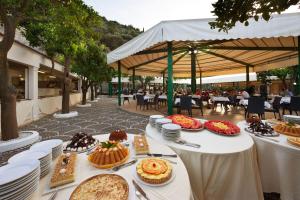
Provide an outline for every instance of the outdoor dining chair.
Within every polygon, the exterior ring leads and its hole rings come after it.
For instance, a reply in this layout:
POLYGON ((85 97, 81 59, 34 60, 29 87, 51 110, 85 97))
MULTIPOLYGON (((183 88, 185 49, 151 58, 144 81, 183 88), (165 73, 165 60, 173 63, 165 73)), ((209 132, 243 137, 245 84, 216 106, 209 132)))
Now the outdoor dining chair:
POLYGON ((293 111, 297 114, 295 115, 298 115, 298 111, 300 111, 300 97, 292 96, 291 99, 289 107, 290 113, 291 115, 293 111))
POLYGON ((250 97, 248 100, 248 104, 246 108, 245 109, 245 118, 249 117, 249 114, 256 114, 262 119, 264 115, 265 110, 264 105, 265 99, 261 97, 250 97))
POLYGON ((196 102, 196 105, 192 105, 192 108, 199 109, 203 117, 203 103, 202 98, 197 98, 193 100, 196 102))
POLYGON ((154 108, 156 111, 159 106, 159 97, 158 99, 159 95, 157 94, 156 94, 152 101, 148 102, 148 105, 150 105, 152 109, 152 106, 154 106, 154 108))
POLYGON ((273 104, 272 102, 272 107, 270 108, 265 108, 265 112, 273 112, 274 114, 275 120, 276 118, 276 113, 278 113, 279 117, 279 119, 281 119, 280 110, 281 105, 280 102, 282 97, 278 96, 277 95, 274 99, 273 104))
POLYGON ((191 115, 192 117, 192 97, 190 96, 180 96, 180 104, 177 110, 178 113, 180 114, 182 110, 187 110, 190 117, 191 115))
POLYGON ((140 107, 140 111, 142 107, 144 109, 147 104, 147 101, 144 100, 144 96, 142 95, 137 94, 136 97, 137 102, 136 106, 136 110, 139 105, 140 107))

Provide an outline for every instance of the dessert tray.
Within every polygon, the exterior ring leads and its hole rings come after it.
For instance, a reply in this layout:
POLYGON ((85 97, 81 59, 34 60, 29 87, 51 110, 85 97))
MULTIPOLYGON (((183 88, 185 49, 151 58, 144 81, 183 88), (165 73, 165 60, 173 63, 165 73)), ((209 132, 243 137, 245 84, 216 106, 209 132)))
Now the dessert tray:
POLYGON ((114 174, 101 174, 89 178, 84 181, 78 185, 74 191, 72 193, 70 197, 70 200, 104 200, 102 199, 109 200, 128 200, 129 192, 129 187, 127 181, 122 177, 118 175, 114 174))
POLYGON ((278 137, 280 134, 276 132, 275 133, 273 129, 268 123, 264 123, 260 121, 261 122, 256 122, 250 123, 250 125, 249 126, 245 128, 245 132, 246 131, 253 134, 257 135, 261 135, 267 137, 278 137))
POLYGON ((220 134, 218 135, 231 136, 235 136, 240 134, 240 128, 236 125, 228 121, 216 120, 209 120, 211 121, 207 121, 204 123, 204 127, 213 133, 220 134))
POLYGON ((198 131, 203 130, 204 127, 203 127, 202 123, 198 120, 197 119, 186 116, 184 115, 177 114, 166 117, 172 120, 172 123, 177 124, 181 126, 183 130, 192 131, 198 131))
POLYGON ((284 123, 279 123, 273 127, 276 132, 281 133, 285 135, 297 137, 300 137, 300 125, 296 124, 292 122, 282 122, 284 123))
POLYGON ((74 135, 71 140, 64 148, 64 152, 73 152, 82 153, 92 149, 96 147, 95 146, 100 142, 98 140, 92 137, 92 136, 85 133, 78 133, 74 135))
POLYGON ((289 136, 287 139, 287 142, 293 145, 298 147, 299 149, 300 147, 300 138, 298 137, 293 137, 289 136))

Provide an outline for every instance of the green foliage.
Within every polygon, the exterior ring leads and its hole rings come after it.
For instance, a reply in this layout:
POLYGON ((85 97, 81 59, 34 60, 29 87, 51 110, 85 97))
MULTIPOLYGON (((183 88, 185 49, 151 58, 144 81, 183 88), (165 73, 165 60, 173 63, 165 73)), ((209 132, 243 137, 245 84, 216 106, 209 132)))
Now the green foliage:
MULTIPOLYGON (((139 81, 142 87, 147 86, 151 81, 155 80, 155 78, 151 76, 135 76, 135 80, 139 81)), ((131 82, 133 77, 131 76, 130 76, 130 80, 131 82)))
POLYGON ((262 72, 257 72, 257 80, 261 82, 262 84, 266 84, 271 82, 270 77, 271 76, 273 75, 269 72, 271 71, 264 71, 262 72))
POLYGON ((280 69, 275 69, 268 71, 272 74, 270 75, 276 76, 281 80, 285 80, 288 76, 292 74, 293 72, 292 68, 278 68, 280 69))
POLYGON ((257 22, 261 16, 261 18, 267 21, 271 18, 271 13, 277 13, 279 14, 287 9, 293 5, 299 5, 300 0, 263 0, 265 1, 259 0, 219 0, 212 4, 215 9, 211 12, 217 16, 216 20, 210 23, 210 24, 213 29, 218 28, 220 32, 222 30, 227 32, 229 30, 238 22, 244 23, 245 27, 249 25, 249 19, 254 18, 257 22))

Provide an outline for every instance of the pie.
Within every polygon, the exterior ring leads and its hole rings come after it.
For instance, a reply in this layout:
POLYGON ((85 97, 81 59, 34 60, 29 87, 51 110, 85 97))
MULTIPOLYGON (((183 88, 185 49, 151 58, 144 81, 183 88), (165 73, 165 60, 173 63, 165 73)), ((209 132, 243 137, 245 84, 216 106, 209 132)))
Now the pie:
POLYGON ((68 154, 64 154, 59 157, 57 162, 53 173, 50 182, 50 188, 52 188, 67 184, 75 181, 75 166, 77 154, 73 153, 66 153, 68 154))
POLYGON ((129 192, 129 187, 127 181, 122 177, 118 175, 112 174, 102 174, 91 177, 84 181, 79 185, 77 187, 72 193, 70 199, 71 200, 128 200, 129 192))
POLYGON ((291 136, 300 137, 300 125, 295 124, 290 122, 285 122, 283 123, 279 123, 273 127, 276 132, 291 136))
POLYGON ((135 136, 134 137, 134 141, 133 143, 136 155, 142 154, 146 154, 149 153, 149 147, 146 137, 143 135, 137 135, 135 136))
POLYGON ((129 149, 120 143, 115 141, 106 141, 108 142, 103 142, 98 146, 96 148, 88 157, 88 159, 92 165, 98 168, 103 168, 103 169, 107 168, 111 168, 117 165, 119 165, 123 163, 128 159, 129 155, 129 149))
POLYGON ((228 121, 216 120, 209 120, 204 123, 204 127, 213 132, 216 133, 224 135, 235 135, 239 133, 240 133, 240 128, 234 124, 228 121))
POLYGON ((288 137, 287 140, 289 143, 294 145, 298 147, 300 147, 300 138, 298 137, 288 137))
POLYGON ((154 184, 161 184, 166 182, 171 179, 172 173, 172 167, 169 161, 158 158, 145 158, 138 163, 136 167, 137 174, 139 178, 143 181, 147 183, 154 184))
POLYGON ((177 114, 173 115, 166 117, 172 120, 172 123, 180 125, 182 128, 187 129, 198 129, 202 127, 202 125, 200 121, 196 119, 183 115, 177 114))

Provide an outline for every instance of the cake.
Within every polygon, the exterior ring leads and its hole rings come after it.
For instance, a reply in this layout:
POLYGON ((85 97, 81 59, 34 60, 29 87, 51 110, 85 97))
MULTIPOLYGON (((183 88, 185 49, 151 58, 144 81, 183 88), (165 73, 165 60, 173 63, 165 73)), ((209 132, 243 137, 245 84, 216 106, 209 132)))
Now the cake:
POLYGON ((66 153, 68 154, 64 154, 59 157, 57 162, 53 173, 50 182, 50 188, 52 188, 67 184, 75 181, 75 166, 77 154, 73 153, 66 153))
POLYGON ((222 135, 226 135, 230 136, 231 135, 235 135, 239 133, 240 133, 240 128, 234 124, 228 121, 218 120, 209 120, 204 123, 205 128, 206 128, 212 132, 217 133, 222 135))
POLYGON ((248 117, 246 121, 248 122, 246 123, 257 123, 261 121, 261 119, 257 116, 251 116, 249 117, 248 117))
POLYGON ((273 127, 276 132, 291 136, 300 137, 300 125, 295 124, 290 122, 285 122, 283 123, 279 123, 273 127))
POLYGON ((146 137, 143 135, 137 135, 135 136, 134 137, 134 147, 136 155, 145 154, 149 153, 149 147, 146 137))
POLYGON ((112 141, 122 141, 127 140, 127 135, 125 131, 121 130, 117 129, 119 130, 116 130, 112 132, 111 133, 109 137, 109 140, 112 141))
POLYGON ((128 184, 124 178, 118 175, 112 174, 102 174, 91 177, 84 181, 73 191, 71 195, 70 200, 128 200, 129 192, 129 188, 128 184))
POLYGON ((92 136, 85 133, 76 133, 72 138, 70 144, 69 142, 65 149, 67 151, 85 151, 95 146, 97 142, 97 140, 92 137, 92 136))
POLYGON ((167 118, 171 119, 172 121, 172 123, 180 125, 182 128, 187 129, 198 129, 202 127, 202 125, 200 121, 196 119, 183 115, 179 114, 175 114, 175 115, 168 116, 167 118))
POLYGON ((108 142, 103 142, 98 146, 96 148, 88 157, 88 159, 92 165, 98 168, 111 168, 115 166, 125 162, 128 159, 129 155, 129 150, 125 146, 118 142, 114 141, 106 141, 108 142))
POLYGON ((300 147, 300 138, 298 137, 293 137, 289 136, 287 139, 287 141, 291 144, 296 145, 294 146, 300 147))
POLYGON ((159 158, 145 158, 138 163, 136 167, 136 171, 139 178, 143 181, 147 183, 154 184, 161 184, 166 182, 171 178, 172 174, 172 168, 171 164, 167 161, 159 158))

